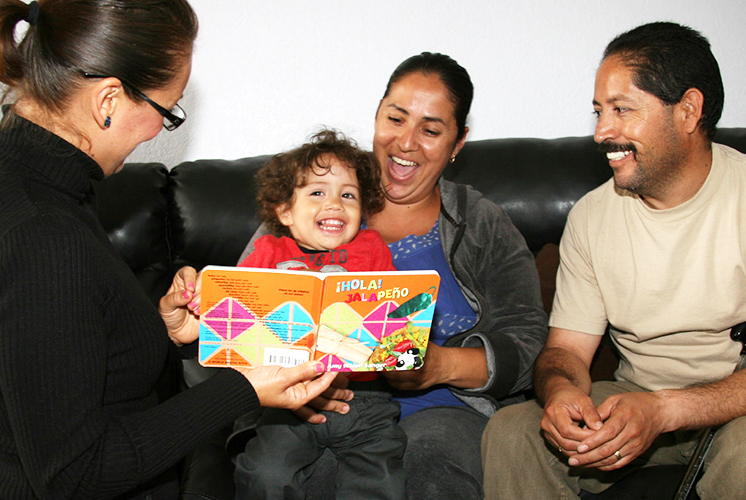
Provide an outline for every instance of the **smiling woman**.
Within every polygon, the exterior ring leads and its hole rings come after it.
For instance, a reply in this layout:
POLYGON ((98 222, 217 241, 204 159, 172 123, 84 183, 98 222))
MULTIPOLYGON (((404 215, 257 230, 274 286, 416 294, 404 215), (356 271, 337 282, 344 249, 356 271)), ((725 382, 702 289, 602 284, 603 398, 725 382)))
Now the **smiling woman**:
POLYGON ((523 399, 522 392, 530 387, 532 365, 546 338, 546 318, 542 306, 536 269, 523 238, 504 212, 475 191, 443 180, 440 174, 465 146, 468 129, 466 121, 474 91, 468 73, 450 57, 440 54, 422 53, 403 62, 393 74, 377 110, 373 148, 379 162, 386 199, 384 209, 369 220, 369 228, 379 231, 391 250, 397 270, 436 269, 442 277, 434 324, 438 324, 421 370, 385 373, 403 410, 401 425, 409 439, 404 461, 407 478, 407 498, 472 499, 482 497, 481 435, 490 415, 498 408, 523 399))
MULTIPOLYGON (((386 372, 384 376, 401 408, 399 427, 407 434, 407 446, 403 459, 407 499, 474 499, 482 497, 481 434, 489 418, 498 408, 524 399, 523 394, 531 385, 531 365, 545 342, 547 332, 536 267, 524 240, 505 213, 475 190, 443 180, 440 174, 465 146, 468 129, 466 122, 474 90, 467 71, 447 55, 423 53, 404 61, 391 77, 376 114, 373 152, 379 164, 384 200, 383 209, 367 216, 367 229, 377 231, 387 244, 397 270, 437 269, 441 279, 433 329, 423 366, 419 370, 386 372)), ((305 407, 303 416, 317 423, 347 409, 347 404, 327 394, 311 403, 324 417, 305 407)), ((249 448, 236 458, 236 480, 239 491, 253 472, 249 448)), ((328 452, 313 473, 327 477, 335 459, 328 452)), ((323 498, 333 497, 334 480, 329 480, 323 498)))
MULTIPOLYGON (((114 0, 93 4, 77 3, 67 6, 59 0, 44 0, 30 3, 31 23, 23 42, 17 46, 13 39, 13 27, 8 25, 3 32, 3 47, 5 60, 3 80, 17 100, 4 118, 3 125, 6 129, 25 119, 45 128, 84 151, 98 163, 106 176, 115 172, 138 144, 151 139, 160 131, 163 120, 161 109, 176 119, 165 123, 166 128, 173 129, 172 123, 182 123, 185 115, 179 118, 160 106, 175 109, 190 76, 192 45, 197 33, 196 18, 188 5, 181 1, 170 12, 157 2, 151 5, 130 4, 114 0), (145 36, 136 28, 139 21, 150 23, 153 36, 145 36), (137 47, 137 58, 121 57, 129 52, 124 47, 137 47), (133 29, 118 19, 131 18, 133 29), (26 66, 22 62, 32 56, 35 64, 26 66), (59 57, 44 48, 56 46, 59 57), (106 27, 106 30, 92 30, 93 26, 106 27), (148 90, 148 96, 138 89, 148 90)), ((8 15, 8 21, 16 22, 24 18, 16 12, 8 15)), ((23 3, 6 0, 6 13, 11 4, 22 10, 23 3)))
POLYGON ((381 166, 381 172, 388 199, 400 205, 415 205, 424 204, 437 210, 440 204, 436 186, 442 170, 449 160, 455 157, 464 145, 468 128, 459 136, 454 105, 445 86, 439 76, 417 72, 406 75, 393 85, 380 103, 375 122, 374 150, 381 166))

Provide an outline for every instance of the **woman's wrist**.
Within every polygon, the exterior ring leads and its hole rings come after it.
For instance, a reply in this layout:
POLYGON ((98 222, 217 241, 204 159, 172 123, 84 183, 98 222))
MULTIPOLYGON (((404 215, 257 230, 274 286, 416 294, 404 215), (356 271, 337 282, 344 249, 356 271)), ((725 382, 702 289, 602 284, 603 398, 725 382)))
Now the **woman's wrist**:
POLYGON ((454 387, 462 389, 474 389, 482 387, 488 382, 487 361, 484 347, 443 347, 442 350, 443 382, 454 387))

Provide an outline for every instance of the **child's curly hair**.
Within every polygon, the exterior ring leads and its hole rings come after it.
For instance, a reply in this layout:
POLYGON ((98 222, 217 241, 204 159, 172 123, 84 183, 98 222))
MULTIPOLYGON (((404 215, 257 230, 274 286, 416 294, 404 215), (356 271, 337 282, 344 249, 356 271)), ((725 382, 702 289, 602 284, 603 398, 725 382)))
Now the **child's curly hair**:
POLYGON ((381 185, 379 166, 373 154, 359 149, 355 141, 335 130, 325 128, 311 136, 310 141, 295 149, 275 155, 256 173, 258 187, 257 202, 259 206, 259 217, 267 226, 270 233, 276 236, 290 236, 290 231, 278 219, 276 209, 283 205, 291 206, 294 200, 295 187, 304 187, 307 183, 307 172, 313 169, 317 175, 324 175, 329 172, 331 165, 327 158, 334 157, 343 165, 354 170, 359 184, 362 214, 366 217, 382 211, 384 204, 384 195, 381 185))

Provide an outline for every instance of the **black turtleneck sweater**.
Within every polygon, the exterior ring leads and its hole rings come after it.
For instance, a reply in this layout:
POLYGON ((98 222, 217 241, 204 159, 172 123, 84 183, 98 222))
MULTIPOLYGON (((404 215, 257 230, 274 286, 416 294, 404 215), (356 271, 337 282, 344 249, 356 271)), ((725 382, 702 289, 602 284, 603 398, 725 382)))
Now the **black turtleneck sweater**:
POLYGON ((90 180, 103 178, 102 169, 88 156, 60 138, 20 118, 17 127, 0 135, 0 498, 137 498, 149 491, 155 498, 178 498, 178 488, 173 466, 202 440, 244 413, 259 408, 254 388, 239 373, 228 368, 200 385, 160 402, 154 388, 173 348, 158 313, 123 260, 118 256, 97 219, 90 180))

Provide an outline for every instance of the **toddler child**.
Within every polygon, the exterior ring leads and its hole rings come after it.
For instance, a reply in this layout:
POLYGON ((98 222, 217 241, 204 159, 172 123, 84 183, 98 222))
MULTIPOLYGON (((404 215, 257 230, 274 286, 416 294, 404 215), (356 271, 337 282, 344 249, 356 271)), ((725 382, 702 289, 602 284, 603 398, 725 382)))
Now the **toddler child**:
MULTIPOLYGON (((319 271, 395 271, 389 249, 376 231, 360 229, 361 218, 381 211, 384 201, 378 165, 372 155, 358 149, 354 142, 331 130, 322 130, 301 147, 275 156, 258 172, 260 214, 270 234, 263 235, 254 242, 254 251, 238 266, 319 271)), ((337 457, 337 499, 405 499, 402 459, 407 438, 398 425, 399 406, 391 397, 384 382, 371 372, 347 374, 355 396, 349 403, 350 411, 344 415, 333 412, 323 412, 326 422, 312 425, 288 410, 265 409, 256 426, 256 433, 236 459, 235 479, 238 499, 306 499, 306 484, 318 460, 328 447, 337 457)))

